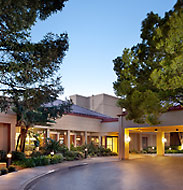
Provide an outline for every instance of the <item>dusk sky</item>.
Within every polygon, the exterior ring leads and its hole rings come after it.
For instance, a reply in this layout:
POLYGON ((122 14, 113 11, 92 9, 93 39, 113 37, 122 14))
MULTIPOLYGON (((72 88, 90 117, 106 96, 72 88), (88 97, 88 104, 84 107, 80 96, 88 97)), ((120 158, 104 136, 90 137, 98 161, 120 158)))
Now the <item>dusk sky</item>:
POLYGON ((117 79, 113 70, 113 64, 112 60, 121 55, 124 48, 129 48, 141 41, 140 40, 141 21, 145 19, 148 12, 152 11, 159 14, 160 16, 164 16, 164 13, 172 8, 176 1, 177 0, 135 0, 131 1, 123 0, 69 0, 62 12, 53 15, 43 22, 38 22, 32 29, 32 41, 39 41, 46 33, 51 32, 59 34, 60 33, 67 32, 69 36, 69 42, 70 46, 62 65, 60 71, 62 78, 62 84, 64 88, 64 92, 62 99, 71 95, 76 94, 87 96, 94 94, 105 93, 112 95, 114 95, 113 86, 113 82, 117 79))

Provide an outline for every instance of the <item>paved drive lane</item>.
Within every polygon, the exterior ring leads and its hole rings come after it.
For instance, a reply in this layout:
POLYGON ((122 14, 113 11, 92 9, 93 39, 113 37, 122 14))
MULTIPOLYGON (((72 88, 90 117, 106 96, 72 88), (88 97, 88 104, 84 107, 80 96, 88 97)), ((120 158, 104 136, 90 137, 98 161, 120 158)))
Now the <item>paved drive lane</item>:
POLYGON ((183 157, 147 157, 127 161, 113 162, 106 163, 90 164, 89 165, 55 173, 43 178, 36 183, 30 188, 33 190, 183 190, 183 157))

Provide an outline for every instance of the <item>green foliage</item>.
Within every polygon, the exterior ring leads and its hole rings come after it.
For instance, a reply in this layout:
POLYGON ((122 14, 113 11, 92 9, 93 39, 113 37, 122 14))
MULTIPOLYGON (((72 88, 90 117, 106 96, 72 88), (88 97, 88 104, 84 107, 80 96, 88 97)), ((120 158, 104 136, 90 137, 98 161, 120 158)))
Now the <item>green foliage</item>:
POLYGON ((14 172, 16 171, 16 167, 12 165, 11 164, 8 168, 8 171, 9 173, 14 172))
POLYGON ((0 160, 1 162, 5 162, 6 160, 6 153, 7 155, 6 151, 2 150, 0 150, 0 160))
POLYGON ((25 160, 25 154, 22 152, 12 151, 12 161, 20 161, 25 160))
POLYGON ((67 113, 70 109, 70 101, 56 106, 52 105, 46 106, 46 104, 52 102, 57 99, 58 95, 63 93, 63 88, 61 84, 61 77, 58 73, 64 57, 69 46, 68 43, 68 36, 66 33, 58 34, 49 33, 44 36, 43 39, 35 43, 31 41, 31 27, 35 24, 38 19, 43 20, 50 16, 57 11, 61 11, 64 6, 64 3, 68 0, 45 1, 35 0, 31 1, 25 0, 19 2, 10 0, 4 1, 0 0, 0 5, 0 62, 0 91, 2 96, 0 98, 0 112, 6 111, 11 107, 17 115, 17 125, 22 127, 20 139, 20 151, 24 152, 26 135, 29 127, 33 127, 35 125, 46 125, 55 122, 56 118, 61 117, 63 113, 67 113))
POLYGON ((6 168, 2 168, 0 169, 1 175, 4 175, 8 173, 8 169, 6 168))
POLYGON ((41 152, 37 151, 33 151, 30 156, 31 157, 39 157, 43 154, 41 152))
POLYGON ((90 143, 89 144, 76 147, 71 146, 71 149, 72 151, 82 153, 82 158, 84 158, 85 150, 87 147, 87 155, 94 156, 115 156, 118 154, 113 152, 110 149, 106 148, 105 148, 102 146, 97 146, 92 142, 90 143))
POLYGON ((155 154, 157 151, 156 147, 152 147, 150 146, 145 149, 143 149, 142 153, 144 153, 155 154))
POLYGON ((50 164, 55 164, 60 163, 64 160, 64 156, 63 158, 62 154, 56 154, 53 156, 49 155, 46 157, 50 159, 50 164))
MULTIPOLYGON (((35 159, 33 158, 28 158, 22 161, 22 165, 20 166, 27 168, 31 168, 36 166, 35 159)), ((38 165, 38 162, 37 163, 38 165)))
POLYGON ((64 158, 65 156, 65 160, 69 161, 76 160, 80 160, 84 158, 84 154, 82 152, 76 151, 69 151, 69 150, 65 153, 64 158))
POLYGON ((114 61, 114 70, 117 76, 117 79, 114 83, 114 88, 116 95, 120 97, 118 105, 127 109, 127 119, 132 120, 137 123, 147 123, 155 125, 160 123, 159 116, 166 111, 168 107, 179 104, 183 105, 183 66, 183 49, 182 45, 183 35, 183 9, 182 4, 179 0, 171 11, 170 11, 162 18, 152 12, 148 14, 146 19, 142 23, 141 35, 142 42, 136 45, 135 45, 130 49, 124 49, 122 56, 117 57, 114 61))
POLYGON ((64 160, 64 156, 63 158, 62 154, 56 154, 52 156, 51 155, 43 156, 35 157, 27 158, 22 161, 17 161, 12 164, 18 165, 25 168, 29 168, 39 166, 43 166, 51 164, 55 164, 60 163, 64 160))
POLYGON ((46 146, 43 148, 45 148, 46 154, 51 154, 49 153, 53 151, 55 153, 60 152, 61 146, 60 145, 60 141, 56 141, 50 138, 47 138, 46 142, 46 146))

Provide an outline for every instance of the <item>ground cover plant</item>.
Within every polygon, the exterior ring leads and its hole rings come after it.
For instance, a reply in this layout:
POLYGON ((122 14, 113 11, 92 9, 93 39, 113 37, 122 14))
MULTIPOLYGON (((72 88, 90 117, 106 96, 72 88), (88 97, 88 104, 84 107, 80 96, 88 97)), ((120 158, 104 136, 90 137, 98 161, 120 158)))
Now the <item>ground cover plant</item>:
POLYGON ((89 157, 96 156, 115 156, 118 154, 113 152, 109 149, 107 149, 101 146, 98 146, 91 142, 91 143, 77 147, 74 147, 72 144, 70 150, 63 144, 61 145, 59 141, 55 141, 52 139, 48 138, 46 143, 44 147, 40 147, 40 151, 33 151, 27 158, 24 153, 20 152, 15 152, 17 151, 11 152, 13 153, 12 160, 14 165, 23 167, 24 168, 34 167, 39 166, 43 166, 47 165, 60 163, 64 161, 67 161, 80 160, 85 158, 85 156, 89 157))

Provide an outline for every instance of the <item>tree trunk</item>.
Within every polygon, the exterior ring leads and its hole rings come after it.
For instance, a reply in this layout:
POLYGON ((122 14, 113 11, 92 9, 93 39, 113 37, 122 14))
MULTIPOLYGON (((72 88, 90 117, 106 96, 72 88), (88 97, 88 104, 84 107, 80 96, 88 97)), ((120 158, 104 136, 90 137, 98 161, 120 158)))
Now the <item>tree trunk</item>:
POLYGON ((19 134, 17 141, 16 147, 16 151, 18 151, 18 148, 20 140, 21 134, 19 134))
POLYGON ((25 127, 27 128, 22 128, 21 131, 21 138, 20 151, 23 152, 25 151, 25 145, 27 134, 29 127, 25 127))

